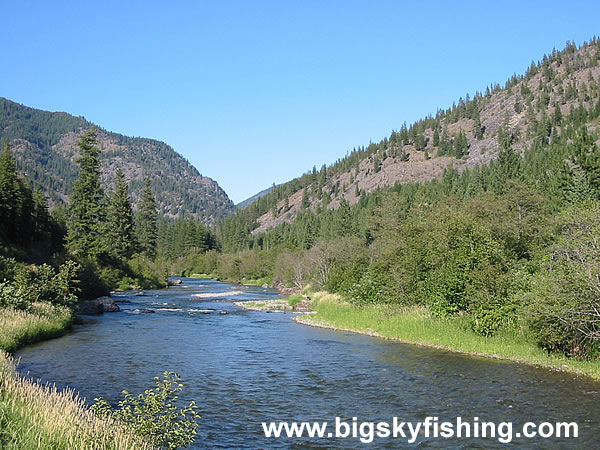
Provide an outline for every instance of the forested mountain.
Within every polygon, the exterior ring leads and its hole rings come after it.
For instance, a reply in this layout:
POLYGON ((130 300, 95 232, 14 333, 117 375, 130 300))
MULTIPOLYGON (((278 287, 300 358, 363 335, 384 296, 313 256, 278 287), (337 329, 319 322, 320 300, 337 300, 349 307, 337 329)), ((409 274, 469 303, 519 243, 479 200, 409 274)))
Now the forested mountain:
POLYGON ((504 85, 492 84, 483 92, 476 92, 471 96, 467 94, 452 105, 409 126, 405 123, 379 142, 355 149, 331 166, 314 167, 311 171, 298 178, 276 187, 271 194, 262 197, 227 222, 226 232, 239 239, 246 229, 256 235, 283 223, 290 223, 305 210, 317 211, 337 209, 344 199, 351 205, 357 204, 362 194, 399 183, 421 182, 441 178, 446 170, 452 168, 461 173, 465 170, 487 165, 497 158, 502 140, 509 138, 514 149, 522 154, 533 145, 549 145, 558 138, 566 123, 574 125, 587 124, 591 132, 597 128, 600 109, 600 42, 595 39, 579 48, 571 42, 561 51, 554 51, 537 63, 532 62, 525 75, 511 77, 504 85))
MULTIPOLYGON (((99 129, 98 139, 101 150, 102 170, 102 187, 112 186, 117 170, 122 170, 129 185, 134 207, 139 203, 144 178, 150 178, 156 195, 159 214, 169 217, 196 217, 209 224, 233 211, 233 204, 225 193, 214 180, 203 176, 186 160, 165 143, 151 139, 129 137, 99 129)), ((66 202, 78 173, 75 161, 78 157, 77 142, 82 132, 94 126, 82 117, 76 117, 63 112, 48 112, 27 107, 0 97, 0 141, 10 144, 20 172, 33 183, 34 188, 43 190, 51 206, 66 202)))
POLYGON ((357 308, 387 304, 396 315, 406 308, 423 308, 429 316, 452 317, 480 335, 491 336, 504 331, 536 343, 545 350, 596 361, 600 355, 600 196, 600 40, 594 39, 578 48, 573 43, 532 64, 524 76, 513 76, 503 87, 495 85, 411 125, 402 127, 378 143, 356 150, 335 164, 310 172, 277 188, 242 211, 226 218, 216 231, 224 253, 219 259, 209 254, 189 269, 234 280, 267 279, 279 286, 320 289, 339 294, 357 308))

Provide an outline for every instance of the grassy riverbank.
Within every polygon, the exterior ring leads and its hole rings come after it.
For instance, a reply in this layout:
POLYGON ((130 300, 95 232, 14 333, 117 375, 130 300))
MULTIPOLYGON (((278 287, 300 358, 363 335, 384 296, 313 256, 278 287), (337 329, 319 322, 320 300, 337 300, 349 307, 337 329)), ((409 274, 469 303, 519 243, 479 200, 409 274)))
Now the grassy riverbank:
POLYGON ((67 308, 44 303, 35 303, 29 312, 5 308, 0 308, 0 448, 25 450, 45 448, 60 449, 138 449, 151 448, 147 444, 118 426, 113 422, 96 418, 78 397, 71 391, 58 392, 54 386, 42 386, 25 379, 17 374, 13 359, 7 352, 11 352, 22 346, 61 335, 70 327, 73 317, 71 311, 67 308))
POLYGON ((600 380, 600 362, 574 360, 558 355, 549 355, 524 336, 516 331, 503 330, 493 337, 484 337, 471 331, 468 317, 457 317, 445 319, 435 318, 424 308, 395 309, 385 305, 380 305, 358 308, 344 301, 340 296, 321 292, 311 294, 315 314, 296 316, 296 322, 310 325, 360 333, 406 343, 432 347, 469 354, 504 359, 587 375, 600 380))
POLYGON ((7 308, 0 308, 0 349, 8 352, 12 352, 21 347, 30 344, 62 335, 71 325, 73 320, 73 315, 69 308, 59 306, 55 306, 48 303, 39 302, 32 305, 29 311, 24 311, 7 308))

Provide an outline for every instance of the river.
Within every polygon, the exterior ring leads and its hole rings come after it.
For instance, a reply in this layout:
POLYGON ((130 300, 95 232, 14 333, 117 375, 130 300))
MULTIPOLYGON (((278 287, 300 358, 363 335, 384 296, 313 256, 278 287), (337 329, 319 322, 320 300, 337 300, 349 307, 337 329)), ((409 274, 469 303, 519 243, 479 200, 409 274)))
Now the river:
MULTIPOLYGON (((336 416, 351 426, 353 422, 392 422, 393 418, 415 424, 429 416, 452 422, 459 416, 465 421, 514 422, 512 445, 543 448, 597 448, 600 442, 600 383, 582 377, 504 361, 475 357, 396 343, 360 335, 304 326, 293 322, 291 313, 271 313, 243 310, 232 304, 231 300, 277 299, 276 291, 254 287, 242 287, 212 280, 183 278, 183 285, 159 291, 146 291, 145 297, 126 293, 114 297, 131 303, 120 303, 122 311, 92 318, 63 337, 28 347, 19 352, 20 372, 35 378, 74 388, 89 400, 101 395, 115 404, 124 388, 136 394, 153 385, 153 378, 165 371, 176 371, 183 379, 185 388, 181 398, 198 402, 202 416, 195 448, 362 448, 360 429, 356 438, 266 438, 260 423, 274 421, 327 421, 333 433, 336 416), (515 436, 525 422, 577 422, 579 429, 579 439, 528 439, 515 436), (193 293, 225 293, 242 290, 241 295, 211 298, 194 298, 193 293), (151 308, 155 313, 140 313, 151 308)), ((413 446, 423 448, 504 447, 498 438, 433 438, 421 433, 413 446)), ((374 448, 395 448, 407 446, 407 438, 377 438, 369 445, 374 448)), ((364 425, 362 437, 369 436, 369 427, 364 425)))

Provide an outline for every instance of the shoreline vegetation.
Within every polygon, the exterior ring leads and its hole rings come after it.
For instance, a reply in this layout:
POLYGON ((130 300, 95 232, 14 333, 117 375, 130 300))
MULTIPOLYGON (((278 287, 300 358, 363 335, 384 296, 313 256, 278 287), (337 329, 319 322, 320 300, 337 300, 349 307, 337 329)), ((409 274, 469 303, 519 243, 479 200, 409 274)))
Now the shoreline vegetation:
POLYGON ((67 307, 41 302, 32 304, 30 311, 23 311, 10 308, 0 308, 0 447, 8 449, 35 449, 39 448, 70 449, 98 448, 109 449, 148 449, 153 448, 146 442, 109 419, 101 419, 95 416, 80 397, 71 389, 60 391, 53 385, 43 385, 18 374, 16 370, 17 365, 10 353, 24 346, 60 336, 69 330, 74 320, 73 312, 67 307))
MULTIPOLYGON (((407 344, 439 349, 472 356, 506 360, 585 376, 600 381, 600 363, 593 361, 578 360, 558 354, 548 354, 516 330, 504 330, 489 338, 472 332, 467 317, 436 318, 427 309, 418 307, 396 308, 385 305, 376 305, 357 307, 345 301, 342 296, 322 291, 310 293, 312 314, 297 314, 293 320, 300 324, 346 332, 356 333, 407 344)), ((278 312, 293 311, 293 306, 289 306, 288 299, 277 299, 258 302, 233 302, 237 306, 251 310, 278 312)), ((297 299, 301 295, 294 295, 289 299, 297 299)))

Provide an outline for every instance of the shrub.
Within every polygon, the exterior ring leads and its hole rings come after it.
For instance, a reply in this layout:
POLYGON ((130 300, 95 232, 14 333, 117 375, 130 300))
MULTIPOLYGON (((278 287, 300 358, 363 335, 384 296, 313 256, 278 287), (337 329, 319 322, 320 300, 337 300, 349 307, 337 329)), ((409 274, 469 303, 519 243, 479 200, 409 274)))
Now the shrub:
POLYGON ((62 265, 57 272, 53 267, 47 264, 27 266, 18 266, 15 270, 13 282, 4 281, 0 290, 0 305, 8 306, 18 309, 27 309, 30 304, 41 302, 47 302, 59 305, 69 306, 75 303, 77 299, 76 295, 78 280, 76 276, 79 266, 74 262, 69 260, 62 265))
POLYGON ((353 304, 360 305, 364 305, 382 303, 383 298, 383 287, 380 282, 373 277, 371 273, 367 272, 361 277, 359 282, 354 284, 352 288, 349 291, 350 300, 353 304))
POLYGON ((565 212, 560 218, 561 235, 554 246, 543 267, 533 283, 532 298, 529 320, 529 326, 539 345, 548 351, 559 351, 571 356, 583 358, 593 358, 600 355, 600 247, 597 242, 600 231, 600 205, 596 203, 573 208, 565 212))
POLYGON ((155 377, 156 388, 145 390, 143 394, 135 395, 123 390, 124 399, 119 402, 118 407, 114 409, 102 398, 96 398, 92 408, 96 415, 102 418, 113 418, 140 437, 159 447, 175 448, 191 444, 197 431, 197 421, 200 417, 197 412, 198 407, 193 401, 187 406, 177 410, 175 404, 178 399, 178 393, 184 388, 180 378, 175 372, 164 372, 162 381, 159 377, 155 377))
POLYGON ((21 290, 10 282, 5 281, 5 282, 0 283, 0 307, 5 308, 12 308, 20 310, 27 310, 30 306, 30 302, 27 301, 21 290))

